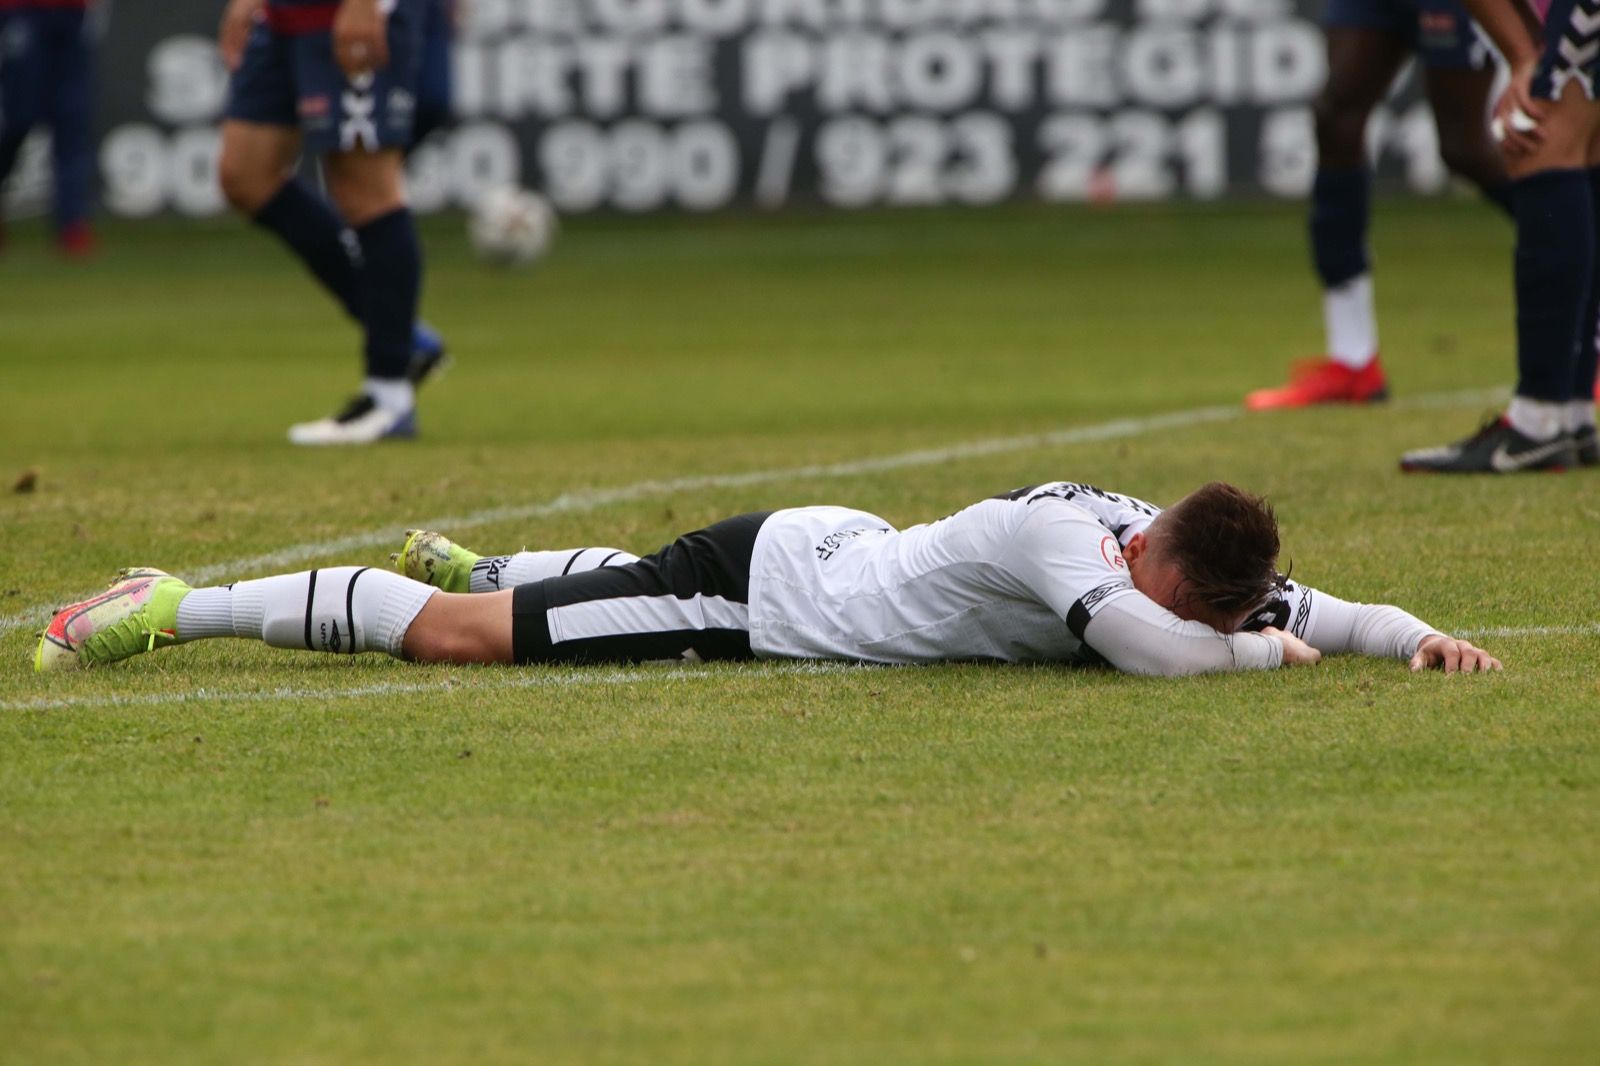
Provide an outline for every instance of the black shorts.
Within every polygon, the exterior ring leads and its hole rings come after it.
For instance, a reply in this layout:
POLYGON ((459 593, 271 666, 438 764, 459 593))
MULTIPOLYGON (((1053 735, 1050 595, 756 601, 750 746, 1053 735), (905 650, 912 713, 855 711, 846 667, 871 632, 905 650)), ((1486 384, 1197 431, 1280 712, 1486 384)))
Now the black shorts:
POLYGON ((705 660, 751 659, 748 604, 751 561, 756 537, 769 512, 759 512, 728 519, 684 536, 637 562, 551 578, 516 587, 513 593, 513 651, 517 662, 636 662, 690 657, 705 660))

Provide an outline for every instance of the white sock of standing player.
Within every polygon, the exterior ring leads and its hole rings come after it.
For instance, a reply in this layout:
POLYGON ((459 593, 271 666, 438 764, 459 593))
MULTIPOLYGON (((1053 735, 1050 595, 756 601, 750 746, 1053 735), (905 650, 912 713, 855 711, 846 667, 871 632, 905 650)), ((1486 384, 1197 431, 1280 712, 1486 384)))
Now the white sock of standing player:
POLYGON ((623 565, 637 561, 639 557, 619 549, 604 546, 552 551, 524 551, 508 555, 484 556, 473 566, 469 583, 469 593, 493 592, 558 576, 623 565))
POLYGON ((1379 351, 1373 282, 1370 274, 1362 274, 1347 282, 1324 290, 1324 312, 1327 353, 1331 359, 1353 370, 1363 369, 1373 361, 1379 351))

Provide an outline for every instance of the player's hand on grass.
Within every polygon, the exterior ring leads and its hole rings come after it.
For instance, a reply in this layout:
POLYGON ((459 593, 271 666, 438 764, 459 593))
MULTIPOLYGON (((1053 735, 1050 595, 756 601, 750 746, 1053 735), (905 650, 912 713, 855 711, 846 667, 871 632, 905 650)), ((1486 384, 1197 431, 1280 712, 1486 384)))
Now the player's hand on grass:
POLYGON ((228 70, 236 70, 240 64, 251 32, 263 8, 265 0, 231 0, 224 12, 219 29, 219 52, 228 70))
POLYGON ((386 27, 387 16, 380 11, 376 0, 342 0, 331 30, 336 61, 348 77, 356 78, 387 66, 389 59, 386 27))
POLYGON ((1507 157, 1518 157, 1532 154, 1542 143, 1545 136, 1541 125, 1549 102, 1532 97, 1531 82, 1535 67, 1530 62, 1515 69, 1506 88, 1496 103, 1491 124, 1491 132, 1507 157))
POLYGON ((1442 669, 1447 674, 1456 672, 1469 673, 1503 669, 1502 662, 1467 641, 1437 634, 1423 638, 1409 664, 1413 672, 1434 668, 1442 669))
POLYGON ((1292 634, 1273 627, 1266 627, 1261 630, 1261 634, 1276 638, 1283 646, 1282 666, 1316 665, 1321 660, 1321 652, 1292 634))

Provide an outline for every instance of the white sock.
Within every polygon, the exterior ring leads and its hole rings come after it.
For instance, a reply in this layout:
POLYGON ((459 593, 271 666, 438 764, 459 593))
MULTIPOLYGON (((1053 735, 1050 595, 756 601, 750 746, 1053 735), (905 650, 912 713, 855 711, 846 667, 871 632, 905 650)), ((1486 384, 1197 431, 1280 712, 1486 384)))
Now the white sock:
POLYGON ((1567 404, 1563 402, 1537 400, 1520 396, 1512 396, 1506 416, 1512 427, 1525 436, 1536 440, 1549 441, 1560 435, 1564 431, 1567 414, 1567 404))
POLYGON ((399 657, 405 632, 436 589, 385 570, 362 567, 335 567, 236 583, 232 586, 194 590, 179 603, 177 625, 180 642, 221 636, 259 639, 274 647, 352 654, 373 650, 399 657))
POLYGON ((1569 400, 1565 406, 1565 429, 1569 432, 1576 432, 1596 425, 1596 409, 1593 401, 1589 399, 1569 400))
POLYGON ((379 408, 392 413, 403 414, 411 411, 415 406, 415 387, 406 379, 383 379, 370 377, 365 379, 363 389, 374 401, 379 408))
POLYGON ((1343 284, 1324 291, 1324 311, 1327 352, 1332 359, 1349 368, 1359 370, 1369 365, 1376 356, 1378 349, 1377 326, 1374 307, 1374 290, 1370 274, 1363 274, 1343 284))
POLYGON ((194 589, 180 601, 177 612, 177 639, 180 643, 194 640, 236 636, 233 623, 231 586, 194 589))
POLYGON ((619 566, 637 561, 639 557, 619 549, 602 547, 553 551, 521 552, 510 555, 482 557, 473 567, 469 581, 469 592, 474 593, 493 592, 565 574, 578 573, 600 568, 619 566))

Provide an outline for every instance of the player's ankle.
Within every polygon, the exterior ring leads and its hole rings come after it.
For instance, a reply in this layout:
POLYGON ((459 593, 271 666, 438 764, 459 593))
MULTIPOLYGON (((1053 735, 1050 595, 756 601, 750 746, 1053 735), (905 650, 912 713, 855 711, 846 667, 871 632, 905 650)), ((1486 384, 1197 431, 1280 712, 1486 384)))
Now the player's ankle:
POLYGON ((1510 425, 1524 436, 1534 440, 1551 440, 1566 431, 1567 405, 1563 402, 1541 400, 1522 396, 1514 396, 1507 409, 1506 418, 1510 425))
POLYGON ((398 414, 407 413, 415 407, 415 386, 405 378, 387 378, 367 377, 362 388, 380 409, 398 414))

